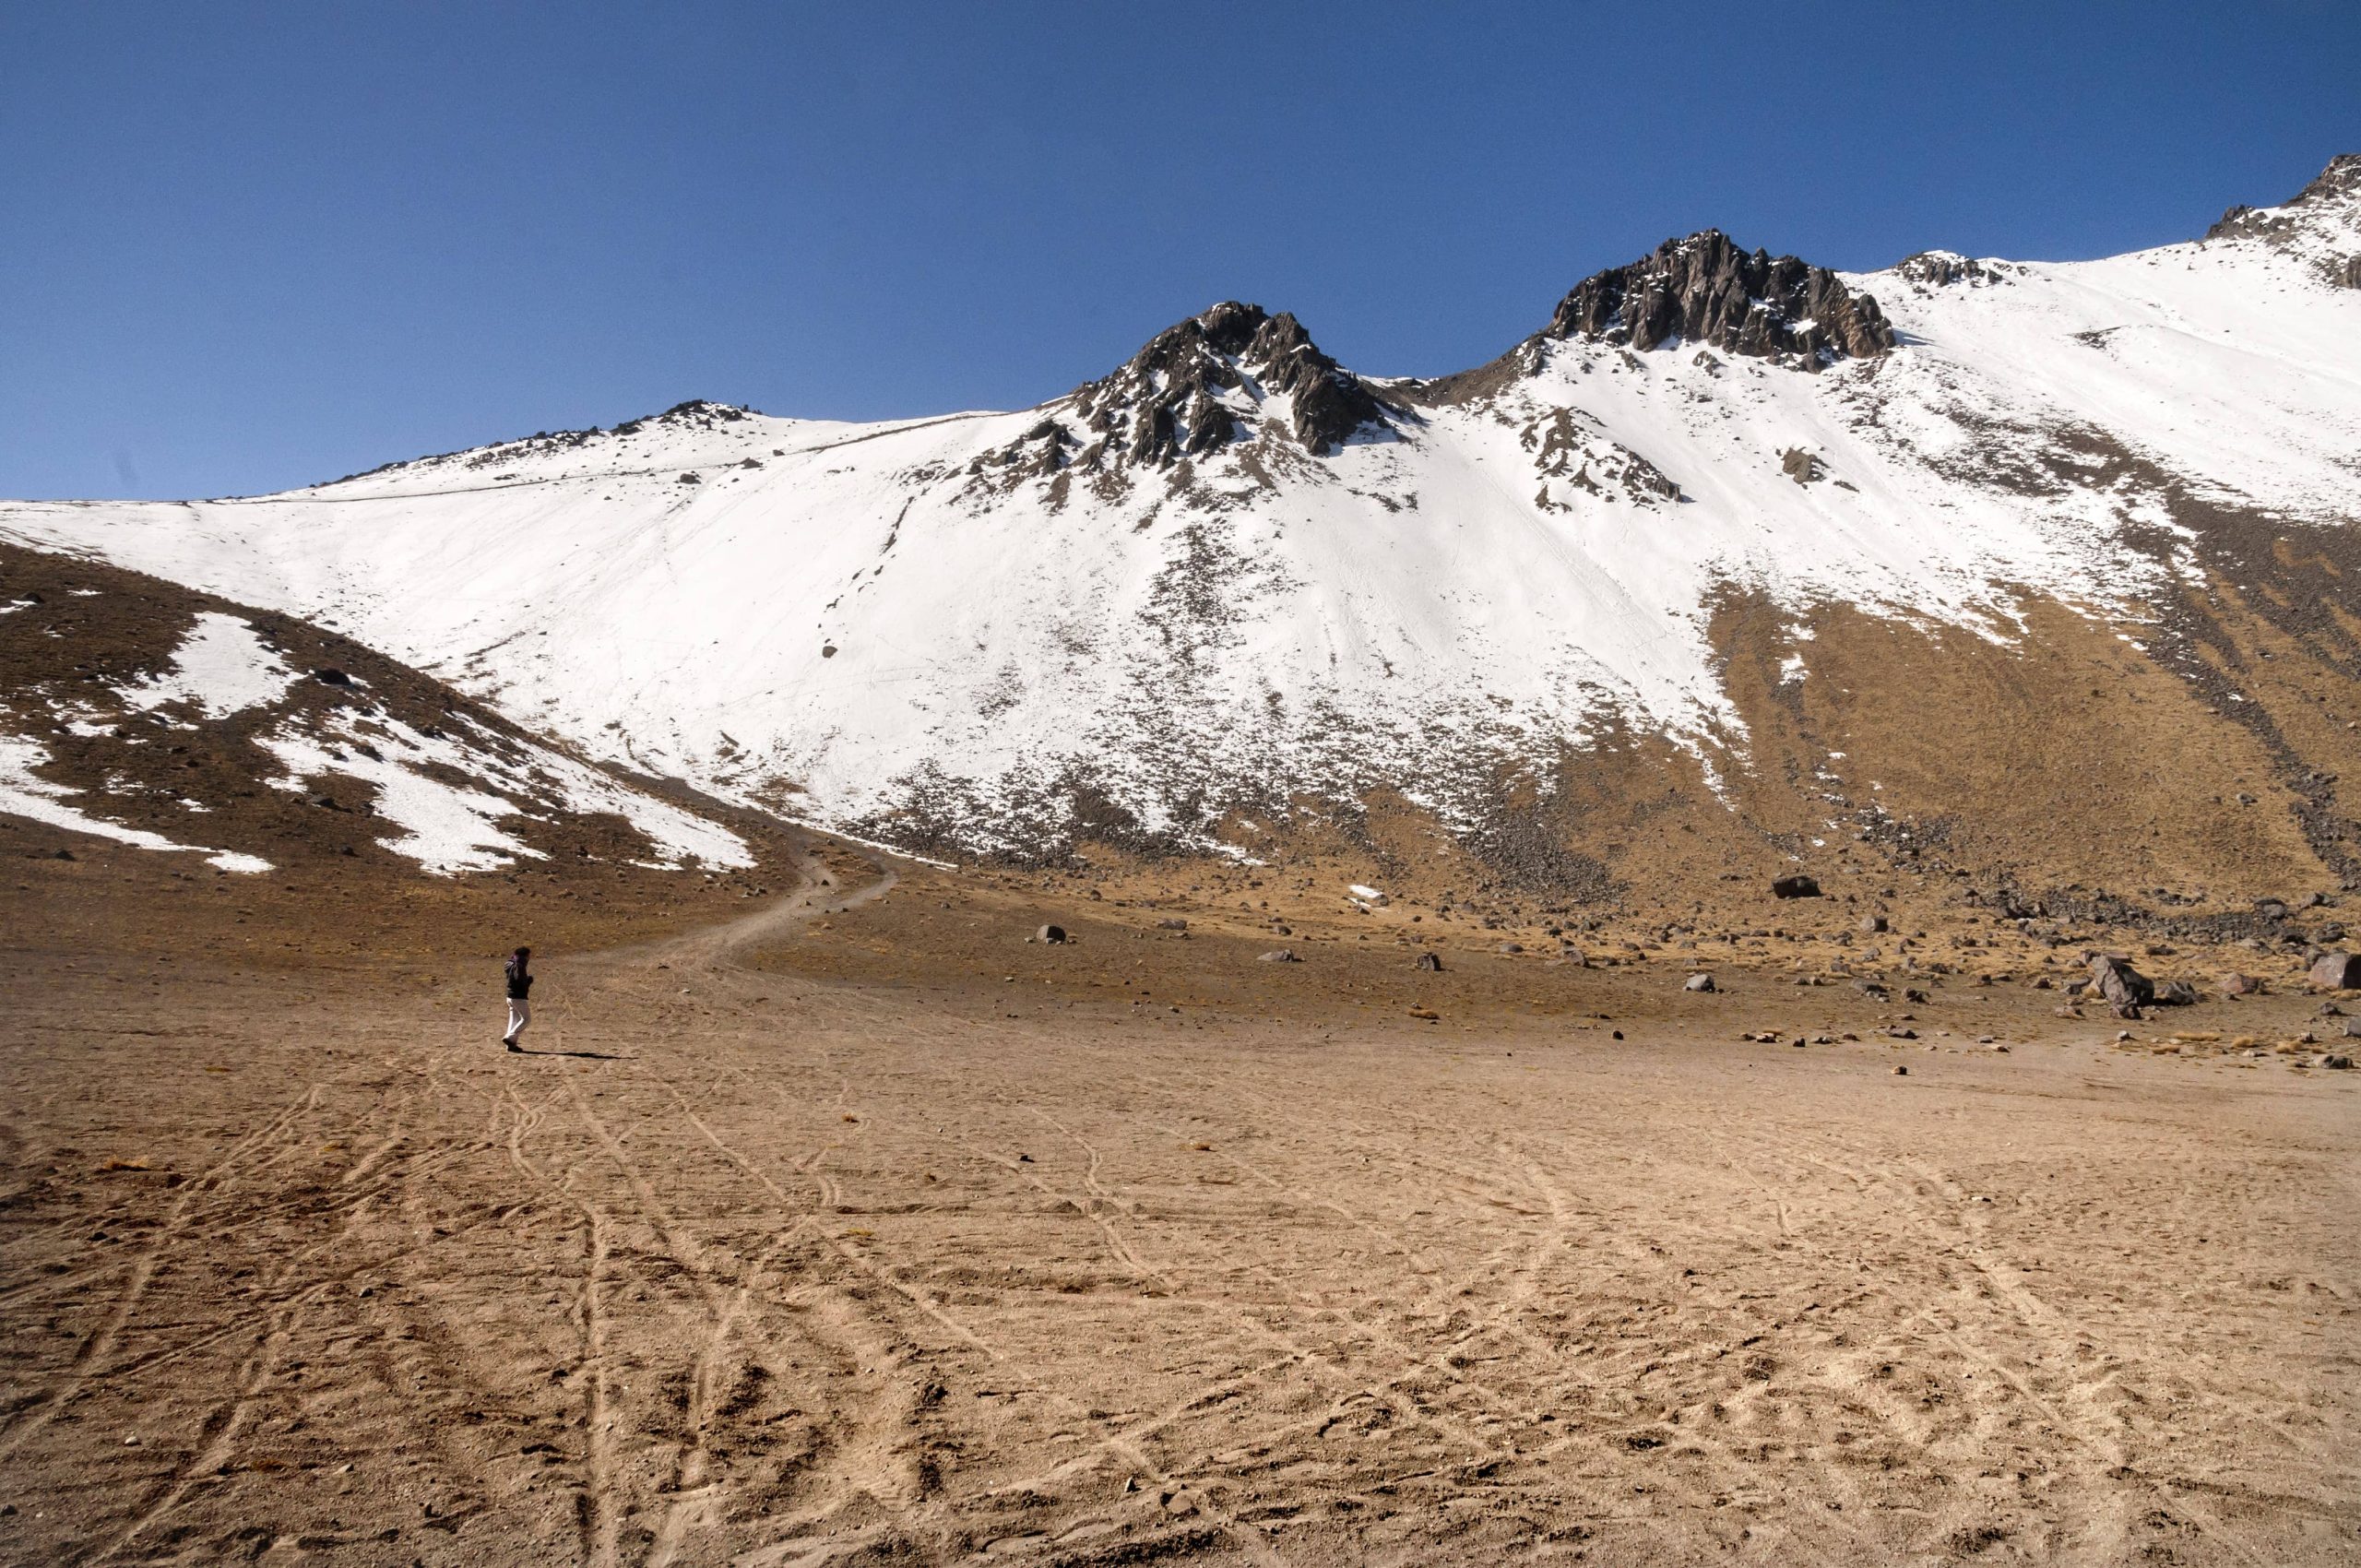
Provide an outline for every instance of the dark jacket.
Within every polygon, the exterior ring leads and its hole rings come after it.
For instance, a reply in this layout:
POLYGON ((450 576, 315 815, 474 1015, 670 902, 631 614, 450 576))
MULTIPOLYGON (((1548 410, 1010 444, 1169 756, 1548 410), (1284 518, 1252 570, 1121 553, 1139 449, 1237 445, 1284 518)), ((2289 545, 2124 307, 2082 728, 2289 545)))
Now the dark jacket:
POLYGON ((512 1000, 528 999, 534 977, 527 971, 524 962, 512 955, 504 966, 507 997, 512 1000))

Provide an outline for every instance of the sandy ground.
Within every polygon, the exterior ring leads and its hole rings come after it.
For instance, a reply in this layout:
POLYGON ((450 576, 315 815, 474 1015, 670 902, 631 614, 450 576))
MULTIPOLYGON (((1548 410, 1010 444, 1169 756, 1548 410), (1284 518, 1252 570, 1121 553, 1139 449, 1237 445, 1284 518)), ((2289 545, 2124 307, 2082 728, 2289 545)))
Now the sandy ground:
MULTIPOLYGON (((831 886, 653 945, 546 960, 529 1055, 503 1053, 493 963, 439 952, 274 966, 164 933, 110 950, 10 937, 0 991, 0 1560, 22 1563, 1056 1562, 2349 1562, 2361 1558, 2360 1075, 2290 1068, 2291 1058, 2120 1049, 2111 1021, 2057 1019, 2050 992, 1937 997, 1907 1042, 1872 1034, 1867 1000, 1738 973, 1716 998, 1677 996, 1678 968, 1406 971, 1407 954, 1306 944, 1303 964, 1259 966, 1238 944, 1080 926, 1073 947, 1025 945, 1007 909, 938 973, 896 970, 890 911, 963 912, 909 873, 862 908, 831 886), (1738 1041, 1741 1029, 1834 1028, 1863 1038, 1805 1048, 1738 1041)), ((2316 999, 2246 1004, 2236 1027, 2297 1029, 2316 999)))

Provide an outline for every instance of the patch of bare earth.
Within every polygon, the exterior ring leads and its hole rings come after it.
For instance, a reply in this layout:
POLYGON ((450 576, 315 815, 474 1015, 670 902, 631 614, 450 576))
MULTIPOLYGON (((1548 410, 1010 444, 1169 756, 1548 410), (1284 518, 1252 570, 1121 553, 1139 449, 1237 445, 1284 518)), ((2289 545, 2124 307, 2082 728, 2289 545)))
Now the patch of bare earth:
POLYGON ((1590 965, 1510 953, 1477 921, 1338 910, 1326 884, 1077 885, 897 868, 891 885, 839 851, 798 903, 708 894, 619 911, 479 883, 462 927, 424 913, 362 951, 258 965, 233 936, 280 943, 329 912, 291 894, 231 924, 210 893, 93 880, 94 860, 0 883, 0 1560, 27 1562, 646 1563, 1588 1561, 2339 1562, 2358 1551, 2355 1075, 2314 1067, 2317 997, 2213 1001, 2139 1025, 2057 1017, 2058 992, 1931 973, 1924 1004, 1807 980, 1865 943, 1830 909, 1763 913, 1784 933, 1604 949, 1590 965), (529 1055, 501 1051, 495 934, 531 911, 550 923, 529 1055), (1702 956, 1724 989, 1679 989, 1702 956))

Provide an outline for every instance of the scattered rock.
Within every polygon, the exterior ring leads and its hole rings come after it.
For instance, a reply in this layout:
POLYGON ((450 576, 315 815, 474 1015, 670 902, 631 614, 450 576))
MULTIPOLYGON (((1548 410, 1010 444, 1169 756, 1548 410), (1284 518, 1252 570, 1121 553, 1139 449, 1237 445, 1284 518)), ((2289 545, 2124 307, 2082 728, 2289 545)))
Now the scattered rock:
POLYGON ((1825 477, 1825 465, 1814 455, 1802 447, 1790 447, 1781 454, 1782 472, 1799 485, 1808 485, 1825 477))
POLYGON ((1692 992, 1711 992, 1717 990, 1714 976, 1709 973, 1697 973, 1688 977, 1684 983, 1684 990, 1692 992))
POLYGON ((1887 915, 1872 913, 1862 917, 1858 924, 1858 929, 1865 933, 1874 934, 1886 932, 1889 929, 1889 921, 1887 915))
POLYGON ((321 683, 339 687, 350 687, 351 679, 346 672, 335 668, 323 668, 313 671, 313 679, 321 683))
POLYGON ((1189 929, 1189 922, 1184 919, 1171 918, 1157 921, 1156 929, 1184 932, 1189 929))
POLYGON ((2361 990, 2361 956, 2348 952, 2325 953, 2311 966, 2308 979, 2313 987, 2322 990, 2361 990))
POLYGON ((1498 950, 1501 953, 1510 955, 1522 954, 1525 950, 1521 944, 1513 941, 1501 944, 1498 950))
POLYGON ((1068 935, 1063 928, 1055 924, 1046 924, 1038 928, 1036 934, 1038 941, 1047 944, 1062 944, 1068 941, 1068 935))
POLYGON ((1299 962, 1298 956, 1291 949, 1282 948, 1265 952, 1260 955, 1258 961, 1265 963, 1284 963, 1290 964, 1299 962))
POLYGON ((2187 980, 2173 980, 2165 983, 2155 993, 2155 1004, 2166 1006, 2196 1005, 2200 999, 2195 987, 2187 980))
POLYGON ((1415 969, 1430 972, 1441 972, 1443 968, 1439 955, 1430 952, 1419 955, 1414 965, 1415 969))
POLYGON ((1796 873, 1775 879, 1770 886, 1774 897, 1782 900, 1821 897, 1821 889, 1814 877, 1805 874, 1796 873))
POLYGON ((63 861, 74 861, 78 858, 68 849, 61 848, 54 851, 51 858, 63 861))
POLYGON ((1893 1075, 1907 1075, 1908 1070, 1906 1065, 1897 1064, 1891 1069, 1893 1075))
POLYGON ((2111 1006, 2121 1009, 2134 1009, 2152 1004, 2155 998, 2155 988, 2151 980, 2138 973, 2128 962, 2110 955, 2099 954, 2090 958, 2089 967, 2093 983, 2111 1006))
POLYGON ((2217 987, 2225 997, 2236 997, 2264 994, 2265 988, 2261 980, 2243 973, 2233 971, 2225 973, 2217 978, 2217 987))
POLYGON ((2333 1070, 2351 1070, 2352 1061, 2350 1055, 2343 1053, 2331 1053, 2323 1057, 2321 1066, 2333 1070))

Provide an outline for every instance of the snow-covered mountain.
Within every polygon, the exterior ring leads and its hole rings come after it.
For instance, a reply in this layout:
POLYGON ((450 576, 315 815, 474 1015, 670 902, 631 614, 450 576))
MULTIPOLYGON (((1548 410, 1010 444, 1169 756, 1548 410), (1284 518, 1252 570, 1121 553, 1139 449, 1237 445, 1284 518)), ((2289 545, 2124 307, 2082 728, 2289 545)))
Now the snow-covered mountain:
MULTIPOLYGON (((1578 284, 1533 335, 1482 368, 1431 381, 1355 374, 1323 353, 1294 317, 1224 303, 1158 335, 1115 373, 1032 409, 870 424, 778 419, 700 402, 611 429, 539 435, 266 497, 189 503, 0 505, 0 537, 107 560, 327 624, 599 755, 829 826, 924 849, 1055 852, 1084 837, 1149 849, 1236 849, 1273 822, 1397 799, 1477 841, 1638 744, 1736 812, 1773 771, 1819 801, 1820 820, 1761 829, 1793 855, 1839 830, 1870 836, 1881 812, 1824 737, 1805 759, 1766 749, 1765 715, 1803 712, 1831 639, 1866 624, 1943 637, 1964 657, 2015 657, 2070 617, 2147 654, 2212 707, 2263 696, 2215 689, 2250 645, 2189 619, 2217 588, 2281 628, 2351 679, 2355 620, 2318 612, 2344 590, 2257 583, 2297 560, 2349 562, 2361 488, 2361 155, 2347 155, 2283 207, 2233 211, 2203 240, 2097 261, 2037 264, 1926 252, 1878 274, 1837 274, 1701 232, 1578 284), (1741 649, 1776 659, 1775 676, 1740 679, 1741 649)), ((2343 867, 2334 802, 2307 795, 2326 826, 2302 827, 2324 867, 2343 867)), ((2276 725, 2270 766, 2317 772, 2276 725)))

